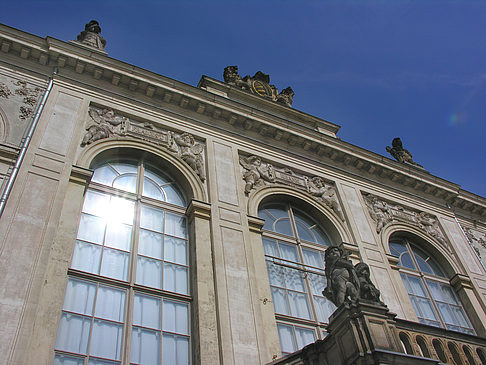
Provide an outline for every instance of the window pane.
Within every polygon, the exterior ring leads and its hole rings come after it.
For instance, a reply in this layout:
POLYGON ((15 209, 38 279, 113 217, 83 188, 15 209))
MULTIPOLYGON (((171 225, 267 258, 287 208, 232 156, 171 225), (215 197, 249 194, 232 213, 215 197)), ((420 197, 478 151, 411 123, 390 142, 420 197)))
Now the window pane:
POLYGON ((315 331, 310 329, 298 327, 294 326, 297 340, 297 345, 299 349, 302 348, 308 344, 316 341, 316 338, 315 331))
POLYGON ((56 342, 56 349, 71 352, 73 353, 86 354, 87 350, 88 340, 91 322, 91 319, 86 317, 67 313, 62 313, 56 342))
POLYGON ((129 254, 125 252, 108 248, 104 248, 103 252, 103 256, 101 268, 100 275, 117 279, 123 280, 127 280, 128 276, 129 254))
POLYGON ((265 255, 273 256, 274 257, 280 257, 277 246, 276 242, 277 241, 266 238, 263 238, 263 244, 265 255))
POLYGON ((92 179, 93 182, 96 182, 104 185, 111 186, 113 181, 118 175, 118 173, 109 165, 107 164, 95 169, 92 179))
POLYGON ((427 295, 423 286, 422 282, 420 278, 412 277, 414 276, 407 275, 409 282, 411 286, 412 292, 413 294, 425 297, 427 297, 427 295))
POLYGON ((55 357, 54 361, 54 365, 84 365, 84 359, 70 356, 61 354, 57 354, 55 357))
POLYGON ((133 327, 132 334, 132 339, 130 353, 130 362, 145 365, 160 365, 160 332, 133 327))
POLYGON ((163 235, 159 233, 142 229, 140 229, 139 242, 139 253, 148 256, 159 259, 163 259, 163 235))
POLYGON ((88 362, 88 365, 109 365, 120 364, 120 362, 118 361, 103 360, 99 359, 90 358, 88 362))
POLYGON ((289 268, 285 268, 284 270, 286 281, 286 285, 287 289, 289 289, 303 292, 306 291, 303 277, 303 273, 299 270, 289 268))
POLYGON ((185 198, 176 186, 172 184, 168 184, 162 186, 167 198, 167 202, 168 202, 175 205, 181 206, 185 206, 185 198))
POLYGON ((114 179, 113 183, 113 187, 122 190, 129 192, 134 193, 136 192, 136 188, 137 178, 136 174, 124 174, 114 179))
POLYGON ((163 300, 163 331, 171 332, 181 334, 189 334, 188 305, 185 303, 178 302, 167 300, 163 300))
POLYGON ((274 225, 274 231, 288 236, 294 236, 291 226, 290 219, 286 218, 282 218, 278 220, 277 220, 274 225))
POLYGON ((308 274, 307 278, 308 277, 312 293, 312 294, 322 296, 322 293, 324 289, 327 285, 327 281, 325 275, 308 274))
POLYGON ((300 239, 312 242, 316 242, 316 241, 313 234, 306 223, 296 218, 296 225, 298 233, 298 235, 300 239))
POLYGON ((185 217, 183 216, 170 213, 166 213, 165 229, 165 233, 169 235, 176 236, 182 238, 186 238, 186 226, 185 217))
POLYGON ((77 238, 82 240, 100 244, 103 244, 106 224, 104 219, 98 217, 85 214, 82 214, 78 232, 77 238))
POLYGON ((79 313, 80 314, 91 315, 93 311, 94 300, 96 291, 96 284, 90 282, 79 280, 74 279, 70 279, 67 286, 66 291, 63 309, 67 311, 79 313))
POLYGON ((283 269, 283 267, 273 263, 267 262, 267 270, 269 278, 270 284, 275 286, 284 287, 285 287, 284 267, 283 269))
POLYGON ((130 251, 130 245, 132 226, 120 223, 109 223, 106 232, 105 245, 111 247, 120 249, 126 251, 130 251))
POLYGON ((164 201, 166 200, 163 192, 159 185, 158 185, 154 182, 148 178, 144 177, 143 184, 143 195, 157 200, 164 201))
POLYGON ((424 318, 432 320, 437 321, 438 319, 429 299, 421 298, 417 298, 417 303, 419 307, 424 318))
POLYGON ((163 222, 164 210, 154 208, 144 205, 143 204, 141 212, 141 227, 152 230, 158 232, 163 232, 163 222))
POLYGON ((187 256, 186 241, 184 240, 168 236, 165 236, 164 259, 168 261, 184 265, 187 265, 187 256))
POLYGON ((189 364, 189 339, 185 337, 174 335, 164 333, 162 343, 162 363, 165 364, 184 365, 189 364))
POLYGON ((98 274, 99 270, 101 255, 101 246, 96 245, 80 241, 77 241, 76 243, 72 261, 71 268, 76 269, 82 271, 98 274))
POLYGON ((313 296, 315 306, 316 306, 317 313, 318 319, 321 322, 328 323, 330 315, 333 313, 336 308, 334 304, 325 298, 320 296, 313 296))
POLYGON ((277 324, 277 326, 279 334, 280 343, 282 352, 285 353, 291 353, 297 350, 297 345, 292 326, 285 325, 281 324, 277 324))
POLYGON ((90 355, 97 356, 109 359, 120 360, 121 356, 121 349, 123 333, 123 325, 95 319, 93 329, 92 338, 90 344, 90 355))
POLYGON ((139 256, 137 264, 137 271, 136 282, 139 284, 155 288, 162 288, 162 262, 160 261, 147 258, 139 256))
POLYGON ((292 315, 300 318, 311 319, 310 310, 307 295, 305 294, 288 291, 288 296, 290 304, 292 315))
POLYGON ((285 244, 281 242, 279 242, 280 253, 280 257, 285 259, 286 260, 296 262, 300 262, 297 251, 297 247, 294 245, 285 244))
POLYGON ((183 294, 188 294, 187 273, 187 268, 167 263, 164 263, 163 285, 163 289, 169 291, 175 292, 183 294))
POLYGON ((270 215, 266 210, 259 210, 258 213, 258 217, 265 220, 265 223, 263 227, 263 230, 267 230, 272 231, 274 230, 274 226, 273 226, 275 219, 275 218, 270 215))
POLYGON ((324 269, 324 259, 320 252, 314 250, 304 249, 303 250, 304 263, 311 266, 324 269))
POLYGON ((275 312, 280 314, 291 315, 289 305, 287 299, 286 290, 273 287, 271 287, 272 297, 275 312))
POLYGON ((140 326, 147 327, 159 330, 161 329, 161 302, 160 298, 153 297, 147 295, 135 294, 134 300, 133 321, 134 325, 140 326))
POLYGON ((100 285, 98 289, 97 299, 96 304, 95 316, 102 318, 120 322, 124 322, 125 303, 126 293, 124 290, 116 289, 112 287, 108 287, 100 285))
POLYGON ((116 197, 112 197, 108 211, 105 218, 107 223, 111 224, 116 223, 125 223, 130 225, 133 224, 134 208, 135 206, 133 201, 122 198, 116 197))

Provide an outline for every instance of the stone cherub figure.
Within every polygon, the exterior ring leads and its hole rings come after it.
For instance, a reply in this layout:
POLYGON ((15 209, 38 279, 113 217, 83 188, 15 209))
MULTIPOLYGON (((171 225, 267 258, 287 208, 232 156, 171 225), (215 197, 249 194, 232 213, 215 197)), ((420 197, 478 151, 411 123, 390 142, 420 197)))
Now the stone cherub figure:
POLYGON ((81 145, 84 146, 91 143, 101 139, 108 138, 115 134, 115 129, 127 118, 116 114, 112 109, 101 109, 90 107, 89 109, 89 113, 91 120, 88 124, 86 131, 87 131, 83 138, 81 145))
POLYGON ((315 177, 311 179, 310 178, 308 187, 309 193, 318 198, 322 199, 322 201, 338 215, 341 220, 344 220, 344 216, 340 206, 337 199, 335 188, 329 184, 327 184, 319 177, 315 177))
POLYGON ((361 262, 356 264, 354 268, 355 268, 359 283, 359 299, 362 300, 383 305, 385 304, 380 300, 380 292, 371 281, 370 277, 370 273, 369 266, 365 263, 361 262))
POLYGON ((99 24, 96 20, 92 20, 85 25, 85 30, 80 33, 77 37, 77 41, 81 43, 104 51, 105 46, 107 41, 100 35, 101 31, 99 24))
POLYGON ((276 97, 276 101, 290 107, 292 106, 293 98, 295 94, 291 87, 287 87, 279 93, 276 97))
POLYGON ((387 146, 386 149, 398 162, 410 164, 415 166, 422 167, 422 166, 417 163, 412 159, 412 155, 408 150, 404 149, 402 143, 401 139, 397 137, 393 139, 392 143, 392 147, 387 146))
POLYGON ((272 165, 268 164, 264 167, 260 158, 256 156, 251 156, 247 158, 240 156, 240 163, 246 170, 243 174, 243 178, 246 183, 245 188, 245 192, 247 195, 251 191, 255 184, 262 182, 264 180, 270 182, 275 182, 275 172, 272 165))
POLYGON ((354 302, 358 299, 359 291, 359 281, 354 266, 342 249, 337 246, 331 246, 325 250, 325 272, 327 280, 327 287, 323 290, 323 295, 338 307, 345 302, 354 302))
POLYGON ((360 300, 374 304, 385 305, 380 299, 380 292, 371 281, 369 268, 367 264, 360 262, 354 266, 342 249, 337 246, 329 246, 325 252, 325 272, 327 280, 327 287, 323 290, 323 295, 338 307, 344 303, 353 303, 360 300))
POLYGON ((180 150, 180 157, 199 175, 200 179, 204 182, 206 177, 205 175, 204 162, 202 155, 204 150, 203 146, 197 143, 192 135, 188 133, 183 133, 181 136, 173 134, 173 138, 180 150))

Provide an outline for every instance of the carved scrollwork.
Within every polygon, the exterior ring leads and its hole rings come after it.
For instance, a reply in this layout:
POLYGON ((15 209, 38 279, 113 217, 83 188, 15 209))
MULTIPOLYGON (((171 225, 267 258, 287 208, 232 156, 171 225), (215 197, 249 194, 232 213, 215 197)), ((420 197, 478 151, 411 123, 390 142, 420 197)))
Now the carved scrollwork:
POLYGON ((17 88, 12 92, 6 84, 0 82, 0 96, 7 99, 11 97, 9 96, 16 95, 22 97, 22 101, 24 105, 19 106, 19 118, 24 120, 28 118, 32 115, 34 111, 34 107, 37 103, 41 90, 39 87, 28 87, 28 83, 25 81, 17 80, 16 82, 12 81, 12 82, 17 88))
POLYGON ((386 225, 392 222, 406 222, 415 225, 428 235, 435 238, 441 243, 450 251, 452 251, 445 237, 440 228, 439 223, 437 218, 429 213, 412 210, 396 204, 392 204, 377 197, 371 194, 364 193, 363 196, 371 217, 376 224, 376 232, 379 234, 386 225))
POLYGON ((128 136, 146 141, 162 146, 172 153, 176 155, 194 170, 203 183, 206 179, 204 159, 204 145, 196 141, 192 135, 188 133, 179 134, 172 131, 162 130, 147 122, 138 122, 130 119, 108 108, 100 108, 91 106, 88 111, 90 119, 88 121, 85 134, 81 143, 82 147, 99 140, 116 136, 121 137, 128 136))

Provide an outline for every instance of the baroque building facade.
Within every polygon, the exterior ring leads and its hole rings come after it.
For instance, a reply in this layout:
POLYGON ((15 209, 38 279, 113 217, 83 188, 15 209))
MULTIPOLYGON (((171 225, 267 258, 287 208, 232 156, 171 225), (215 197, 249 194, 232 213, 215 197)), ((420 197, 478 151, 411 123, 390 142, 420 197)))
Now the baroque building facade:
POLYGON ((387 149, 392 158, 379 155, 336 138, 340 126, 292 108, 293 91, 289 86, 280 92, 263 72, 241 78, 236 65, 225 68, 222 81, 205 76, 194 87, 107 57, 99 24, 92 20, 73 42, 40 37, 0 24, 0 165, 2 181, 0 215, 0 364, 17 364, 353 364, 486 364, 486 200, 428 172, 414 160, 398 138, 387 149), (372 284, 375 301, 349 301, 354 292, 345 290, 341 302, 328 292, 339 287, 340 275, 326 281, 326 249, 336 246, 344 261, 359 265, 361 289, 372 284))

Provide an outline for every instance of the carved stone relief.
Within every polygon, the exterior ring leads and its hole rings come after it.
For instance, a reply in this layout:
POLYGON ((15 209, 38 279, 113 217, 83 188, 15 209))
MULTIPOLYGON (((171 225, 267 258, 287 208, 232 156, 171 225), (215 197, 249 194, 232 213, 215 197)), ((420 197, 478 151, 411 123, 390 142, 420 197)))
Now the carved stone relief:
POLYGON ((272 164, 262 161, 260 157, 252 155, 248 157, 240 156, 239 162, 243 169, 242 171, 243 179, 245 182, 245 193, 249 194, 252 189, 265 185, 275 183, 279 183, 285 185, 289 185, 305 191, 314 197, 318 201, 332 210, 338 215, 341 220, 344 220, 344 215, 338 200, 334 185, 325 181, 319 177, 310 177, 296 173, 288 168, 274 167, 272 164))
POLYGON ((287 87, 279 93, 277 88, 273 85, 270 84, 270 79, 269 75, 259 71, 252 77, 248 75, 242 78, 238 73, 238 66, 228 66, 224 69, 223 78, 225 82, 254 94, 274 101, 285 105, 291 107, 293 102, 294 92, 291 87, 287 87))
POLYGON ((434 216, 425 212, 416 211, 402 206, 385 201, 369 193, 362 193, 371 218, 376 222, 376 232, 380 233, 387 224, 394 222, 403 222, 410 223, 420 228, 423 232, 439 241, 450 251, 452 251, 446 239, 439 226, 438 219, 434 216))
POLYGON ((159 129, 152 124, 147 122, 141 122, 132 120, 127 117, 117 113, 113 109, 103 108, 99 108, 91 106, 89 109, 89 118, 86 128, 86 132, 81 143, 81 147, 87 145, 101 139, 110 138, 116 136, 121 137, 128 136, 146 141, 163 147, 177 156, 194 170, 202 181, 206 180, 204 157, 204 145, 196 141, 192 135, 188 133, 181 134, 166 130, 159 129))
POLYGON ((486 233, 483 233, 471 228, 466 228, 465 233, 471 244, 474 250, 475 250, 483 264, 486 264, 486 233))
POLYGON ((17 95, 22 97, 22 101, 24 105, 19 106, 19 118, 24 120, 28 118, 33 114, 35 105, 36 105, 42 88, 36 87, 28 87, 27 82, 19 80, 16 81, 12 81, 14 91, 12 92, 8 86, 8 85, 4 83, 0 83, 0 97, 8 99, 13 95, 17 95))

